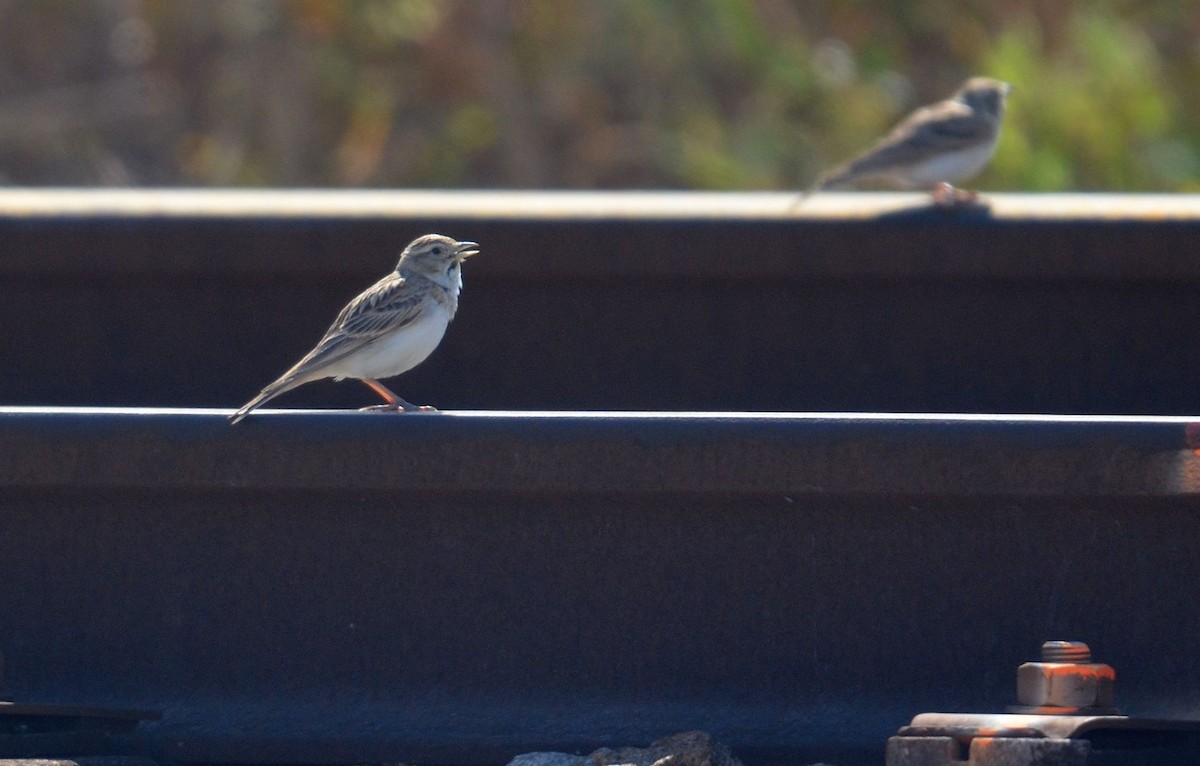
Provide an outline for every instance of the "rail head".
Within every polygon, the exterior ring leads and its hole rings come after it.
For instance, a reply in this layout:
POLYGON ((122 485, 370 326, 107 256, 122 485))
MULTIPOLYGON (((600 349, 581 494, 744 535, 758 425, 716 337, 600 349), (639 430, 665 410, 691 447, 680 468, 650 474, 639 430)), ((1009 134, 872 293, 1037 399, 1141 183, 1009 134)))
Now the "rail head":
POLYGON ((861 413, 455 412, 403 415, 338 411, 267 410, 231 427, 224 410, 0 407, 0 487, 38 489, 401 491, 436 493, 572 494, 655 493, 769 496, 790 503, 811 495, 969 496, 974 497, 1187 497, 1200 493, 1200 458, 1187 446, 1188 417, 1032 416, 861 413))
POLYGON ((572 192, 369 190, 0 189, 0 234, 9 246, 0 276, 112 275, 145 274, 221 280, 242 275, 375 274, 413 235, 436 231, 479 240, 488 256, 472 264, 472 277, 735 279, 980 279, 1200 281, 1200 259, 1190 257, 1200 233, 1200 195, 1050 194, 986 194, 983 205, 947 210, 931 205, 926 195, 894 193, 830 193, 803 200, 787 192, 572 192))

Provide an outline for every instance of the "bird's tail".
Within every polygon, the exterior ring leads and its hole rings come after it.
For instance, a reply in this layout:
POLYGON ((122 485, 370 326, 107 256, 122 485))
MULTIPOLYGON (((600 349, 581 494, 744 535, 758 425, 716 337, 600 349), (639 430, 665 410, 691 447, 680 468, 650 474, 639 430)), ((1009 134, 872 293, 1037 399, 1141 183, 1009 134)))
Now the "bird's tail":
POLYGON ((242 420, 255 409, 275 397, 292 389, 305 382, 305 379, 284 376, 267 386, 257 395, 231 415, 228 418, 231 425, 236 424, 242 420))
POLYGON ((799 193, 788 209, 789 213, 796 210, 806 203, 821 187, 815 184, 807 189, 799 193))
POLYGON ((858 178, 859 172, 851 163, 833 169, 820 176, 808 190, 808 195, 819 191, 825 191, 845 188, 849 184, 858 178))
POLYGON ((789 211, 794 211, 801 206, 812 196, 817 192, 837 187, 844 179, 840 177, 840 169, 823 175, 817 178, 807 189, 800 193, 796 199, 789 208, 789 211))

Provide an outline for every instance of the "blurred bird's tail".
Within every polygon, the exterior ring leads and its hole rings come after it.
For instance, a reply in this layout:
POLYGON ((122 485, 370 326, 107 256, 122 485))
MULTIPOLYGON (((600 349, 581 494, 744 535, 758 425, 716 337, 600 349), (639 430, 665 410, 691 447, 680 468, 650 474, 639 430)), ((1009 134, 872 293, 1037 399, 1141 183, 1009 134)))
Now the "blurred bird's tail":
POLYGON ((858 170, 850 165, 844 165, 829 171, 820 176, 809 189, 809 195, 818 191, 842 189, 859 177, 858 170))
POLYGON ((793 212, 799 208, 810 198, 816 189, 809 188, 798 195, 788 208, 788 212, 793 212))
POLYGON ((820 177, 807 189, 799 194, 799 195, 789 208, 789 212, 794 211, 800 207, 812 196, 818 192, 831 188, 831 178, 829 173, 820 177))

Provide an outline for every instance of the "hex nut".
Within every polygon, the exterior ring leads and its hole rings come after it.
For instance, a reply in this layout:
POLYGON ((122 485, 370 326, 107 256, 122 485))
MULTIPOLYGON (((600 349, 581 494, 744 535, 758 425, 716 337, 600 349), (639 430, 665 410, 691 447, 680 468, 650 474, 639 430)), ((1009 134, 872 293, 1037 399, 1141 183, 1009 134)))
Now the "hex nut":
POLYGON ((1098 663, 1029 662, 1021 665, 1017 673, 1017 697, 1019 705, 1073 708, 1113 708, 1115 696, 1115 670, 1109 665, 1098 663))

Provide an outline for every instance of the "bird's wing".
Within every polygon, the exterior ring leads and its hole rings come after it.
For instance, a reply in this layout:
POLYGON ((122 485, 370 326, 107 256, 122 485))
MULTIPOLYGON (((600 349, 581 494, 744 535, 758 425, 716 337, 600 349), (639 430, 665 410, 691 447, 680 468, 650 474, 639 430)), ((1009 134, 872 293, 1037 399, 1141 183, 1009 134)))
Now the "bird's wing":
POLYGON ((290 369, 266 387, 230 417, 231 423, 237 423, 252 411, 271 399, 308 381, 320 378, 322 370, 387 334, 411 324, 420 316, 422 304, 429 298, 404 278, 393 272, 376 283, 353 300, 340 313, 316 347, 290 369))
POLYGON ((946 101, 919 109, 903 121, 870 150, 824 176, 819 186, 826 186, 915 164, 938 154, 967 148, 989 136, 995 126, 987 118, 976 114, 971 108, 958 101, 946 101))
POLYGON ((310 375, 340 360, 380 338, 413 323, 421 316, 422 305, 429 299, 425 292, 414 288, 411 281, 393 272, 369 288, 348 304, 339 314, 316 347, 283 376, 281 380, 310 375))

